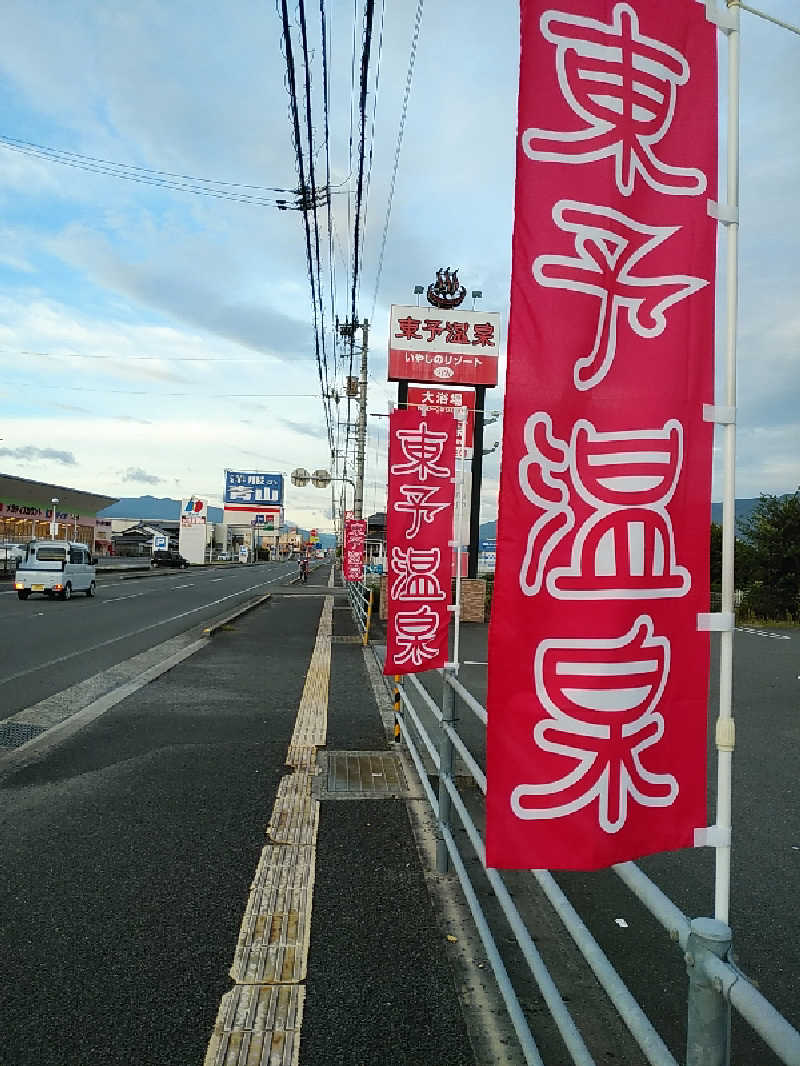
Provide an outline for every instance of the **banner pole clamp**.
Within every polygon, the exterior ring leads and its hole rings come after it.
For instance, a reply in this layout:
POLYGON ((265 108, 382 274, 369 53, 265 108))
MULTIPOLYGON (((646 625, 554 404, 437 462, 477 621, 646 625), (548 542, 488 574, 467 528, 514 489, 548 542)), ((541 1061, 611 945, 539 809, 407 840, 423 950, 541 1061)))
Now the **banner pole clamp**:
POLYGON ((703 828, 695 828, 694 833, 694 847, 730 847, 731 843, 731 826, 721 826, 716 824, 712 826, 703 828))
POLYGON ((732 425, 736 423, 736 407, 720 405, 703 404, 703 421, 707 422, 711 422, 722 425, 732 425))
POLYGON ((701 0, 705 6, 706 20, 717 26, 720 31, 727 34, 734 32, 738 27, 738 23, 734 14, 729 8, 719 8, 717 5, 717 0, 701 0))
POLYGON ((719 632, 721 633, 733 631, 735 627, 735 612, 710 612, 710 613, 697 613, 697 632, 719 632))
POLYGON ((725 225, 738 225, 739 221, 739 214, 738 207, 727 203, 723 204, 710 199, 707 202, 707 212, 710 217, 725 225))

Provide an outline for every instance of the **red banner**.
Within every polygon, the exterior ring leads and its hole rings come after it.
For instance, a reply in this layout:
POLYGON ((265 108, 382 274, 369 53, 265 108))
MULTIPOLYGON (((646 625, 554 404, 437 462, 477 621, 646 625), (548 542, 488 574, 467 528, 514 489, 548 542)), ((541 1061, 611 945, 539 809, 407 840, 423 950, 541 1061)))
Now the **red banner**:
POLYGON ((712 425, 703 420, 703 403, 713 403, 715 224, 706 211, 716 192, 717 124, 716 32, 695 0, 612 2, 605 0, 523 0, 515 224, 512 254, 512 292, 496 568, 489 642, 487 860, 493 867, 593 869, 661 850, 693 846, 694 829, 706 826, 706 707, 709 649, 708 634, 697 631, 697 614, 708 610, 712 425))
POLYGON ((363 519, 350 519, 345 522, 342 566, 344 579, 348 581, 361 581, 363 574, 364 548, 367 529, 367 521, 363 519))
POLYGON ((388 675, 418 672, 443 667, 448 655, 449 606, 451 598, 451 542, 453 534, 456 420, 447 414, 429 413, 423 416, 418 409, 395 410, 390 417, 388 506, 387 510, 388 594, 387 653, 384 673, 388 675))

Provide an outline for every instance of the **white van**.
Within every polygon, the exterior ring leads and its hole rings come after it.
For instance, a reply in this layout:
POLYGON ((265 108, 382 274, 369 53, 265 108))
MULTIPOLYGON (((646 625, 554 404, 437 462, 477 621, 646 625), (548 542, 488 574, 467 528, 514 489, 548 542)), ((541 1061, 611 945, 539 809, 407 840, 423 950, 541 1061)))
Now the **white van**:
POLYGON ((34 540, 26 545, 26 555, 18 564, 14 583, 19 599, 26 600, 32 592, 40 592, 49 598, 57 597, 68 600, 74 592, 84 592, 86 596, 94 596, 96 589, 96 567, 86 545, 74 542, 42 540, 34 540))

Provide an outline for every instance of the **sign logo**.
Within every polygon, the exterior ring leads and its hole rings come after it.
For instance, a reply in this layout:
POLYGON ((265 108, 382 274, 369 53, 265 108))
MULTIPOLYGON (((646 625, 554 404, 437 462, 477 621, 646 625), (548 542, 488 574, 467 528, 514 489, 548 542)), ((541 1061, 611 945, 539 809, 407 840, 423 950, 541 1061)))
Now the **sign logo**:
POLYGON ((457 269, 451 272, 449 268, 436 270, 436 280, 428 286, 427 293, 428 302, 433 306, 440 309, 449 310, 459 306, 464 300, 466 293, 466 288, 460 284, 457 269))

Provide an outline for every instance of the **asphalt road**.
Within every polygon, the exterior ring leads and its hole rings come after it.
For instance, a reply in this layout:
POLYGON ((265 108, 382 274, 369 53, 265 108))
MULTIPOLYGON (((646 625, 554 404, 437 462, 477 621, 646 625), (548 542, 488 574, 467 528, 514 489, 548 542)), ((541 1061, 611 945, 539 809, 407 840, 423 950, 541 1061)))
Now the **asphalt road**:
MULTIPOLYGON (((732 882, 730 920, 734 935, 734 952, 739 965, 795 1027, 800 1027, 800 940, 797 936, 797 900, 800 896, 800 785, 797 772, 797 755, 800 750, 800 628, 788 629, 738 629, 734 638, 734 709, 737 733, 734 757, 732 882)), ((557 880, 679 1060, 685 1049, 685 968, 680 952, 612 871, 557 874, 557 880)), ((705 848, 660 854, 640 860, 638 864, 689 917, 714 914, 714 850, 705 848)), ((487 626, 463 625, 461 630, 460 681, 485 707, 487 671, 487 626)), ((734 1013, 733 1064, 769 1066, 779 1061, 734 1013)), ((712 635, 712 669, 709 706, 708 789, 709 825, 716 807, 716 752, 712 744, 717 708, 718 637, 712 635)), ((485 768, 485 729, 467 709, 457 707, 459 733, 480 765, 485 768)), ((523 909, 530 906, 518 875, 508 875, 523 909)), ((437 675, 424 675, 425 685, 438 702, 442 685, 437 675)), ((531 884, 531 899, 538 892, 531 884)))
POLYGON ((231 611, 249 598, 278 587, 297 572, 296 562, 274 562, 246 566, 239 565, 135 574, 112 574, 99 576, 96 598, 77 596, 68 601, 50 600, 36 594, 21 602, 9 584, 0 589, 0 722, 14 713, 187 630, 200 629, 212 619, 231 611))

